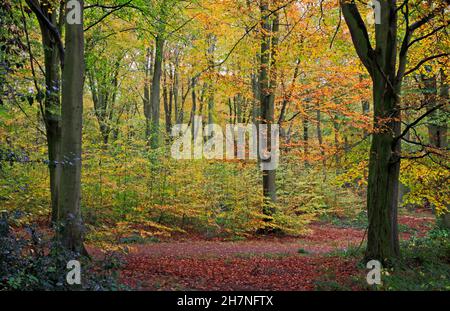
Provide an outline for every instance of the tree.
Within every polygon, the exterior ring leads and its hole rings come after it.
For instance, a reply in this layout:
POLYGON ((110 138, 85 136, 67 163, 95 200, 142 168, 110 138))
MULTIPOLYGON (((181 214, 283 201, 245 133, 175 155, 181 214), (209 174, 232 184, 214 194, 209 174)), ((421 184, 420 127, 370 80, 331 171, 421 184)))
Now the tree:
MULTIPOLYGON (((50 186, 52 213, 52 222, 56 222, 58 215, 58 201, 60 178, 60 154, 61 132, 61 103, 60 105, 61 88, 60 84, 61 76, 61 68, 64 63, 64 50, 60 36, 62 24, 63 14, 57 12, 63 12, 63 2, 60 8, 50 2, 40 2, 36 0, 26 0, 27 4, 37 17, 40 28, 42 40, 42 45, 44 53, 45 83, 44 105, 43 118, 45 126, 47 142, 50 179, 50 186)), ((30 62, 34 62, 33 57, 31 57, 30 62)), ((32 55, 31 49, 29 52, 32 55)))
POLYGON ((86 74, 94 105, 94 112, 98 122, 101 135, 105 146, 108 144, 111 134, 117 135, 116 123, 119 123, 120 116, 122 111, 117 107, 117 103, 119 95, 119 88, 123 78, 120 74, 120 70, 124 65, 124 59, 129 51, 120 46, 116 48, 113 42, 102 40, 98 35, 103 32, 97 31, 88 39, 86 39, 86 74), (103 52, 106 46, 115 47, 117 51, 110 52, 107 56, 103 52))
POLYGON ((84 52, 84 37, 83 22, 84 0, 76 0, 70 2, 75 5, 72 8, 74 14, 79 14, 79 22, 68 23, 68 16, 65 22, 65 63, 62 75, 62 102, 61 117, 62 121, 61 142, 61 180, 59 202, 60 211, 59 212, 59 238, 63 246, 67 249, 82 254, 86 253, 83 243, 83 224, 81 214, 81 174, 82 128, 83 98, 84 72, 85 74, 84 52))
POLYGON ((400 101, 402 82, 405 76, 413 72, 426 62, 440 56, 433 56, 423 59, 417 66, 407 71, 408 56, 414 32, 433 19, 448 5, 449 1, 445 1, 435 7, 432 7, 414 23, 410 23, 410 13, 409 9, 412 1, 404 0, 398 8, 396 0, 380 1, 380 9, 376 11, 378 22, 375 26, 375 47, 373 48, 366 25, 362 18, 355 1, 340 0, 340 5, 344 18, 349 29, 356 52, 371 77, 372 81, 374 120, 374 127, 369 158, 369 170, 367 204, 369 223, 366 255, 367 259, 376 259, 385 261, 400 255, 397 216, 398 195, 401 154, 401 141, 411 124, 402 132, 401 125, 401 112, 400 101), (399 47, 398 37, 401 23, 398 18, 399 12, 403 13, 405 29, 403 39, 399 47))
MULTIPOLYGON (((265 0, 261 0, 260 4, 261 18, 261 42, 259 80, 260 84, 260 92, 261 118, 260 122, 267 125, 267 140, 268 152, 271 152, 271 127, 274 122, 276 79, 276 54, 278 46, 279 16, 278 12, 272 14, 269 7, 269 1, 265 0)), ((276 171, 263 169, 263 194, 266 199, 267 203, 276 202, 276 171)), ((265 208, 264 214, 271 215, 273 212, 273 208, 265 208)), ((262 159, 262 161, 270 161, 270 159, 262 159)))

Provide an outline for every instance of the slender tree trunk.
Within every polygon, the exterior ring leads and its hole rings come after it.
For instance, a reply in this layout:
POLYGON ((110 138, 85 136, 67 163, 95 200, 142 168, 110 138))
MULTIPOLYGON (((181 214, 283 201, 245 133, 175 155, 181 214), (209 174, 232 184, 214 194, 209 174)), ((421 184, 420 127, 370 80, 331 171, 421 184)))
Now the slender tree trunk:
POLYGON ((196 89, 196 78, 192 78, 191 81, 191 85, 192 91, 191 89, 192 102, 192 106, 189 124, 191 126, 192 136, 194 139, 195 135, 195 129, 194 122, 197 111, 197 101, 195 87, 196 89))
POLYGON ((339 131, 339 125, 337 121, 337 116, 336 116, 332 118, 333 127, 334 131, 334 139, 335 155, 335 159, 336 167, 339 167, 340 165, 340 141, 339 136, 340 138, 339 131))
MULTIPOLYGON (((50 186, 52 213, 51 218, 53 224, 58 220, 58 201, 60 178, 61 168, 59 164, 60 156, 61 130, 60 81, 60 61, 58 48, 48 28, 40 22, 44 52, 45 76, 46 90, 44 119, 46 130, 49 166, 50 186)), ((57 22, 55 13, 49 13, 47 17, 55 26, 57 22)))
POLYGON ((216 42, 217 40, 214 34, 209 34, 208 37, 209 46, 207 52, 208 63, 210 68, 209 73, 209 81, 207 90, 208 110, 208 124, 213 124, 214 122, 214 99, 215 95, 214 84, 214 76, 213 78, 214 72, 213 70, 214 66, 214 52, 216 48, 216 42))
MULTIPOLYGON (((304 162, 305 168, 309 167, 308 154, 309 156, 309 117, 308 115, 304 115, 302 119, 303 131, 302 135, 303 145, 303 150, 304 162)), ((306 114, 309 111, 310 105, 309 103, 310 99, 307 99, 304 104, 305 106, 305 110, 306 114)))
POLYGON ((151 87, 150 102, 151 107, 152 111, 152 116, 150 142, 150 146, 154 149, 159 147, 159 138, 160 134, 159 130, 160 106, 160 92, 162 71, 162 67, 164 48, 165 40, 161 35, 157 35, 155 42, 156 46, 155 53, 155 58, 153 78, 151 87))
POLYGON ((180 93, 180 87, 179 82, 180 84, 180 79, 178 69, 178 59, 177 59, 174 66, 174 78, 173 85, 174 103, 175 123, 178 124, 182 123, 182 120, 180 120, 180 114, 181 116, 180 109, 180 96, 179 91, 180 93))
POLYGON ((321 124, 322 124, 321 116, 321 112, 320 109, 317 109, 316 112, 317 124, 316 129, 317 133, 317 137, 319 145, 320 153, 322 158, 323 164, 324 169, 325 167, 325 154, 323 146, 323 141, 321 124))
POLYGON ((232 99, 229 97, 227 102, 229 110, 228 117, 229 115, 228 122, 229 124, 233 124, 233 108, 232 99))
POLYGON ((145 137, 149 142, 150 138, 151 132, 150 133, 151 123, 152 111, 150 101, 150 92, 152 64, 153 60, 152 59, 152 55, 153 53, 152 48, 148 47, 147 50, 145 68, 144 92, 143 104, 144 108, 144 113, 146 121, 146 128, 145 137))
POLYGON ((260 98, 259 85, 258 77, 256 74, 252 73, 251 77, 252 89, 253 98, 252 109, 252 120, 253 124, 257 125, 258 123, 258 119, 260 115, 260 109, 258 106, 258 102, 260 98))
POLYGON ((166 70, 164 70, 163 77, 163 101, 164 105, 165 125, 167 136, 170 137, 172 125, 172 107, 173 93, 172 89, 168 84, 167 78, 167 74, 166 70))
MULTIPOLYGON (((269 5, 267 0, 261 0, 260 5, 262 24, 261 55, 260 74, 261 118, 261 124, 267 124, 267 140, 268 152, 271 152, 271 127, 274 122, 274 108, 276 81, 276 73, 275 64, 278 41, 279 19, 278 13, 274 13, 273 21, 271 24, 271 19, 269 15, 269 5)), ((276 202, 276 170, 263 170, 263 195, 267 202, 276 202)), ((270 217, 274 212, 272 207, 266 207, 263 212, 270 217)), ((261 160, 263 162, 268 160, 261 160)))
POLYGON ((65 248, 82 254, 86 253, 83 244, 83 224, 81 216, 81 168, 82 134, 83 92, 85 62, 84 64, 84 42, 83 19, 83 12, 84 0, 79 0, 81 15, 81 24, 70 24, 66 22, 66 32, 65 39, 66 55, 62 78, 62 124, 61 147, 61 159, 63 162, 61 172, 61 184, 59 200, 60 211, 59 218, 60 225, 59 235, 61 243, 65 248))

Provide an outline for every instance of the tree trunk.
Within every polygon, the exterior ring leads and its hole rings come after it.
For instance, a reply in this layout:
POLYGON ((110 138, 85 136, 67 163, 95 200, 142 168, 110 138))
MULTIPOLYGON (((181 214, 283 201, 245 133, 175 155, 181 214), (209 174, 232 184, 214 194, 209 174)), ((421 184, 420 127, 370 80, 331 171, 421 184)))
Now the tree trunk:
MULTIPOLYGON (((317 133, 317 137, 319 145, 320 153, 321 155, 324 168, 325 168, 326 161, 325 158, 325 154, 323 146, 323 141, 321 123, 322 123, 321 118, 321 113, 320 109, 317 109, 316 112, 317 124, 316 129, 317 133)), ((325 169, 324 172, 325 174, 325 169)))
POLYGON ((216 42, 217 40, 214 34, 209 34, 208 37, 209 46, 207 52, 208 64, 210 69, 209 72, 209 81, 207 89, 208 107, 208 124, 213 124, 214 122, 214 98, 215 94, 214 85, 214 76, 213 78, 214 72, 213 70, 214 66, 214 52, 216 48, 216 42))
POLYGON ((150 133, 150 145, 152 149, 159 148, 159 138, 160 134, 159 129, 160 107, 160 90, 162 71, 162 67, 164 48, 165 40, 161 35, 157 35, 155 42, 156 46, 155 53, 155 58, 153 78, 151 87, 150 102, 151 107, 152 111, 152 119, 150 133))
POLYGON ((334 132, 334 136, 335 154, 335 161, 336 167, 339 167, 340 165, 340 149, 339 130, 339 125, 337 121, 338 120, 337 116, 333 117, 332 116, 332 120, 334 132))
MULTIPOLYGON (((262 22, 261 54, 260 73, 260 90, 261 112, 261 124, 267 124, 267 142, 268 152, 271 152, 271 127, 274 122, 274 108, 276 81, 276 72, 275 65, 278 40, 277 34, 279 29, 279 17, 277 13, 274 13, 273 21, 271 24, 268 1, 262 0, 260 6, 262 22)), ((263 170, 263 196, 267 202, 276 202, 276 170, 263 170)), ((274 212, 272 207, 265 206, 263 212, 270 217, 274 212)), ((263 163, 268 160, 262 160, 263 163)))
POLYGON ((148 47, 147 50, 145 68, 144 91, 143 105, 144 107, 144 113, 146 121, 146 129, 145 136, 148 141, 150 141, 150 139, 151 131, 150 133, 151 121, 152 111, 150 101, 150 91, 152 64, 153 60, 152 59, 152 48, 148 47))
MULTIPOLYGON (((61 169, 59 163, 60 158, 61 128, 60 85, 60 60, 59 51, 56 43, 47 27, 40 21, 40 26, 44 51, 45 79, 46 88, 44 121, 46 129, 47 142, 49 166, 50 186, 52 212, 51 216, 52 224, 58 220, 58 201, 60 177, 61 169)), ((56 26, 56 13, 49 13, 47 18, 56 26)))
POLYGON ((366 255, 367 260, 375 259, 385 262, 400 255, 397 222, 397 215, 400 162, 400 146, 401 117, 398 97, 400 93, 407 60, 408 36, 402 45, 397 73, 397 34, 398 10, 396 0, 381 1, 379 13, 380 23, 375 25, 375 34, 376 48, 372 48, 370 38, 365 24, 354 1, 339 0, 344 18, 349 29, 355 49, 361 61, 371 76, 373 85, 374 121, 374 130, 369 159, 369 172, 367 196, 367 205, 369 222, 366 255))
MULTIPOLYGON (((309 166, 308 156, 309 154, 309 117, 308 115, 304 115, 302 119, 303 131, 303 148, 304 154, 303 152, 304 160, 304 164, 306 168, 309 166)), ((310 99, 306 99, 304 104, 305 106, 305 110, 306 114, 309 111, 310 105, 309 106, 310 99)))
MULTIPOLYGON (((368 241, 366 253, 366 259, 377 259, 382 261, 399 256, 400 251, 399 246, 397 212, 399 186, 400 158, 400 141, 394 142, 394 138, 400 134, 400 122, 393 120, 386 124, 387 129, 379 129, 373 135, 369 159, 369 172, 367 201, 369 225, 368 234, 368 241)), ((395 109, 396 105, 395 95, 387 87, 382 74, 376 74, 373 88, 374 106, 374 119, 375 127, 377 127, 378 120, 384 120, 390 115, 394 118, 400 118, 399 111, 395 109)))
POLYGON ((194 139, 195 135, 195 129, 194 122, 196 114, 197 107, 196 90, 195 91, 197 80, 196 82, 196 78, 195 77, 191 79, 191 85, 192 91, 191 89, 192 102, 192 106, 189 124, 191 127, 192 136, 194 139))
POLYGON ((83 91, 85 65, 84 59, 83 0, 79 0, 81 12, 81 24, 70 24, 66 23, 66 34, 65 39, 66 55, 62 78, 62 114, 61 159, 63 161, 61 169, 61 181, 59 203, 60 209, 59 220, 60 224, 59 237, 62 244, 66 249, 82 254, 86 254, 83 244, 83 224, 81 216, 81 157, 82 135, 83 91))

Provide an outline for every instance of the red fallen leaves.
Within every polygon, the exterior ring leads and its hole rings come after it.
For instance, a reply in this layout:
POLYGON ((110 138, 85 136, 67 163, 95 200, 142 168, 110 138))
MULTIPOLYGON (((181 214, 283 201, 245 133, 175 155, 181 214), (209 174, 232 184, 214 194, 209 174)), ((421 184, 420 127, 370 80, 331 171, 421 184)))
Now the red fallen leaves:
POLYGON ((187 258, 134 256, 130 258, 121 275, 123 282, 133 287, 137 285, 146 290, 257 290, 313 290, 316 286, 315 282, 325 273, 332 273, 332 278, 340 284, 348 283, 351 277, 359 274, 362 279, 365 275, 356 268, 356 262, 336 257, 307 257, 296 255, 276 259, 272 258, 256 257, 246 259, 240 258, 187 258))
MULTIPOLYGON (((423 236, 429 230, 432 225, 434 221, 434 219, 431 215, 428 217, 417 217, 413 216, 403 215, 398 218, 399 224, 404 225, 411 229, 415 230, 419 236, 423 236)), ((409 238, 412 235, 407 233, 402 236, 405 239, 409 238)))
POLYGON ((353 276, 364 278, 366 272, 356 269, 356 260, 344 259, 340 257, 330 257, 314 255, 314 253, 324 253, 353 244, 362 238, 364 232, 353 229, 342 229, 329 226, 323 227, 313 225, 311 233, 301 239, 295 238, 275 238, 271 237, 235 242, 208 241, 176 242, 168 242, 156 244, 138 245, 131 247, 131 251, 127 258, 127 263, 121 274, 121 279, 125 284, 147 290, 313 290, 316 286, 316 281, 332 280, 341 284, 349 284, 353 276), (306 250, 309 254, 298 255, 299 248, 306 250))
MULTIPOLYGON (((156 244, 134 245, 126 259, 126 264, 121 273, 122 282, 133 287, 148 290, 314 290, 318 281, 332 281, 352 289, 360 289, 352 280, 356 278, 363 281, 358 284, 364 284, 366 270, 358 270, 356 260, 322 255, 332 251, 360 245, 365 230, 350 228, 340 228, 327 224, 311 224, 309 234, 299 238, 286 237, 282 238, 267 237, 237 242, 211 241, 172 241, 156 244), (307 254, 297 254, 301 247, 307 254)), ((420 235, 429 230, 429 224, 434 220, 430 217, 399 216, 399 223, 416 230, 420 235)), ((410 238, 410 234, 402 233, 402 239, 410 238)))

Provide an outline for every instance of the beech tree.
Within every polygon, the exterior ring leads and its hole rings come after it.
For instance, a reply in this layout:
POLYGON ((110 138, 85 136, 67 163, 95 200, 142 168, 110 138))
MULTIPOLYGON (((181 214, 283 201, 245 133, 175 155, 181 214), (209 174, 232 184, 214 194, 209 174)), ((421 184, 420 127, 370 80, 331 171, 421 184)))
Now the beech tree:
MULTIPOLYGON (((448 5, 450 1, 446 0, 434 5, 429 4, 427 12, 421 12, 415 21, 411 21, 410 9, 414 1, 406 0, 402 1, 390 0, 377 1, 381 6, 375 9, 376 18, 375 31, 375 45, 373 46, 367 27, 354 0, 340 0, 340 5, 344 18, 349 29, 355 49, 361 61, 372 79, 374 126, 370 151, 367 202, 368 217, 369 221, 366 255, 367 259, 378 259, 384 261, 400 255, 397 216, 400 163, 402 158, 401 151, 401 142, 408 130, 433 111, 433 109, 428 110, 425 114, 410 124, 402 131, 400 98, 403 79, 407 75, 412 73, 428 61, 447 55, 441 54, 426 57, 415 66, 408 70, 408 58, 411 46, 427 36, 419 36, 412 41, 414 35, 425 25, 439 16, 448 5), (403 39, 399 38, 403 31, 403 39), (404 17, 400 20, 399 15, 404 17)), ((433 33, 444 29, 439 26, 433 33)))
MULTIPOLYGON (((270 10, 269 1, 265 0, 261 0, 260 4, 261 18, 261 35, 260 68, 259 72, 261 116, 260 120, 261 124, 267 124, 267 142, 269 153, 271 149, 271 126, 274 122, 276 79, 276 54, 278 46, 279 16, 278 11, 272 14, 270 10)), ((276 170, 263 170, 263 194, 268 202, 276 202, 276 186, 275 182, 276 174, 276 170)), ((273 212, 271 208, 266 208, 264 213, 269 215, 273 212)), ((264 160, 261 161, 270 161, 270 159, 264 160)))
MULTIPOLYGON (((45 91, 42 95, 44 98, 44 108, 42 113, 45 126, 48 152, 48 156, 52 213, 52 222, 56 222, 58 217, 58 201, 60 178, 60 164, 61 122, 61 69, 64 63, 64 49, 60 34, 63 26, 64 10, 64 4, 63 2, 58 6, 51 2, 34 0, 26 0, 27 5, 35 15, 39 23, 42 41, 44 56, 45 91)), ((32 55, 29 62, 34 63, 32 55)), ((37 85, 37 92, 42 92, 37 85)), ((29 54, 33 55, 30 48, 29 54)))
POLYGON ((82 254, 86 253, 83 243, 83 224, 81 216, 81 174, 82 128, 83 98, 84 75, 85 73, 84 50, 84 37, 83 22, 84 0, 71 1, 73 6, 65 9, 75 14, 74 20, 69 23, 69 16, 65 19, 65 62, 62 74, 62 102, 61 117, 62 121, 61 142, 61 178, 59 202, 59 238, 62 244, 65 248, 82 254))

